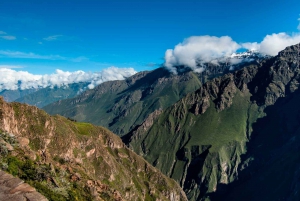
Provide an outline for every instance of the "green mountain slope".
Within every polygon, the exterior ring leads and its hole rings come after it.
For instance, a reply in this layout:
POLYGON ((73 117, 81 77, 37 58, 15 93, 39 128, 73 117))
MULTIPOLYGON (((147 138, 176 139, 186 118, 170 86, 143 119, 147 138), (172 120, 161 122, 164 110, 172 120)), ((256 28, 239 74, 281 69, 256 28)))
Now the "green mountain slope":
POLYGON ((16 103, 6 103, 0 96, 0 168, 24 180, 28 183, 33 186, 50 200, 169 200, 176 201, 183 200, 187 200, 185 194, 174 180, 168 178, 148 163, 141 157, 130 150, 124 145, 119 137, 102 127, 98 127, 88 123, 80 123, 68 120, 60 116, 51 116, 35 107, 16 103))
MULTIPOLYGON (((192 92, 199 88, 205 82, 223 74, 229 72, 230 66, 228 63, 217 65, 208 63, 204 72, 200 73, 196 73, 187 68, 178 66, 179 75, 174 75, 162 67, 150 72, 141 72, 123 81, 114 81, 103 83, 98 86, 93 90, 89 90, 72 99, 64 100, 45 106, 43 109, 51 114, 59 114, 80 121, 84 121, 107 127, 115 133, 122 136, 126 134, 142 123, 151 113, 157 110, 165 109, 170 106, 190 92, 192 92)), ((246 63, 242 63, 235 66, 236 68, 240 68, 246 63)), ((260 60, 263 58, 255 58, 260 60)))
POLYGON ((138 125, 151 113, 157 109, 162 108, 166 108, 174 103, 189 92, 192 92, 201 86, 201 82, 197 74, 190 72, 183 73, 182 75, 173 75, 163 68, 160 68, 150 72, 141 72, 123 81, 113 81, 100 84, 99 86, 92 90, 89 90, 72 99, 64 100, 51 104, 43 108, 46 111, 51 114, 58 114, 75 119, 79 121, 84 121, 103 126, 108 128, 119 135, 123 135, 127 133, 133 128, 138 125))
POLYGON ((299 177, 300 179, 300 166, 299 162, 300 158, 300 123, 299 119, 300 109, 299 105, 300 97, 300 92, 298 88, 294 93, 290 94, 283 98, 279 98, 274 105, 266 107, 265 111, 266 116, 257 120, 257 122, 252 125, 253 131, 251 135, 251 139, 247 144, 247 153, 241 156, 242 162, 239 166, 239 170, 238 180, 228 185, 219 184, 215 193, 209 194, 212 200, 289 200, 300 200, 299 192, 300 188, 299 177))
POLYGON ((189 200, 276 200, 275 197, 288 198, 298 200, 297 193, 300 187, 297 182, 299 165, 299 154, 290 155, 297 145, 300 134, 297 129, 299 125, 298 114, 299 107, 297 103, 297 96, 300 77, 299 76, 300 44, 285 49, 276 57, 267 60, 257 65, 252 65, 233 73, 209 81, 196 91, 188 95, 169 108, 164 111, 157 111, 151 115, 139 126, 122 138, 128 143, 130 147, 163 172, 174 179, 184 188, 189 200), (283 170, 286 168, 292 172, 289 173, 283 170), (286 108, 284 113, 281 107, 286 108), (292 111, 293 115, 287 117, 292 111), (283 104, 277 107, 276 104, 283 104))

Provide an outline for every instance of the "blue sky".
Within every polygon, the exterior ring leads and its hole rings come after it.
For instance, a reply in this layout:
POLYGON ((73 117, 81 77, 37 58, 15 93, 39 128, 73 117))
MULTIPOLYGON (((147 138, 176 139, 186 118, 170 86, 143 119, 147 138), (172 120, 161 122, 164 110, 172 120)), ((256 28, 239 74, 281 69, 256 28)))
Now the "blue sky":
POLYGON ((0 0, 0 66, 9 68, 18 67, 14 70, 21 70, 36 74, 54 73, 55 69, 60 69, 64 71, 72 71, 81 70, 94 72, 111 66, 122 67, 133 67, 136 71, 150 70, 163 63, 166 50, 171 49, 186 38, 206 35, 219 37, 224 36, 229 36, 238 43, 253 42, 261 42, 269 34, 284 32, 290 35, 300 32, 297 28, 299 24, 300 0, 255 1, 245 0, 234 1, 220 0, 205 1, 199 0, 172 0, 167 1, 149 0, 71 0, 0 0))

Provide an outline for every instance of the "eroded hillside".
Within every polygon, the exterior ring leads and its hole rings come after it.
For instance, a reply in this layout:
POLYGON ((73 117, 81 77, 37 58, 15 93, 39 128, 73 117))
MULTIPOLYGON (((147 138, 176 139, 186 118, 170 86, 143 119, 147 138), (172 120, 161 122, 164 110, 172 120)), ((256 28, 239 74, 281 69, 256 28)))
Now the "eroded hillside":
POLYGON ((50 116, 38 108, 18 103, 6 103, 0 97, 0 110, 1 148, 2 153, 1 164, 3 169, 23 179, 36 188, 50 200, 174 200, 186 200, 185 194, 174 180, 169 179, 149 164, 142 158, 131 151, 123 144, 120 138, 104 128, 85 123, 74 122, 60 116, 50 116))

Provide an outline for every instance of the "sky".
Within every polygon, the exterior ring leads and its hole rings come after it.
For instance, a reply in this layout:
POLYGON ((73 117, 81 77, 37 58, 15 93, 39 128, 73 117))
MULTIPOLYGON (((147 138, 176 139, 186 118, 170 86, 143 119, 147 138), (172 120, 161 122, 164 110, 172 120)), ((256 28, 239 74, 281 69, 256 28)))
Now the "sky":
MULTIPOLYGON (((194 65, 193 60, 197 57, 206 58, 212 55, 223 56, 243 49, 257 49, 267 54, 274 55, 284 46, 299 42, 300 23, 300 0, 283 1, 257 0, 212 0, 208 1, 198 0, 82 0, 0 0, 0 74, 5 75, 21 75, 20 71, 34 75, 57 74, 57 68, 62 72, 75 73, 82 72, 101 72, 105 69, 111 69, 120 68, 120 72, 127 72, 126 76, 139 71, 150 70, 163 65, 170 68, 177 64, 194 65), (274 49, 273 44, 279 46, 274 49), (211 51, 211 55, 206 54, 211 51)), ((12 79, 15 83, 17 78, 12 79)))

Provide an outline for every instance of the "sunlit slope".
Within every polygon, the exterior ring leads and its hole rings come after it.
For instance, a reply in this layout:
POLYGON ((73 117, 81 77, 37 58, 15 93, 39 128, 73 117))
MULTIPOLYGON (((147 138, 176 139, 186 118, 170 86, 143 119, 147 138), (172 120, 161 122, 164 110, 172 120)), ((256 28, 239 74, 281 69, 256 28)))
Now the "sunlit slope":
POLYGON ((98 127, 88 123, 74 122, 60 116, 51 116, 38 108, 18 103, 5 103, 1 97, 0 102, 1 156, 1 168, 6 171, 23 179, 33 186, 50 200, 179 200, 186 200, 185 195, 174 180, 169 179, 148 163, 141 157, 131 151, 124 145, 119 137, 102 127, 98 127))

